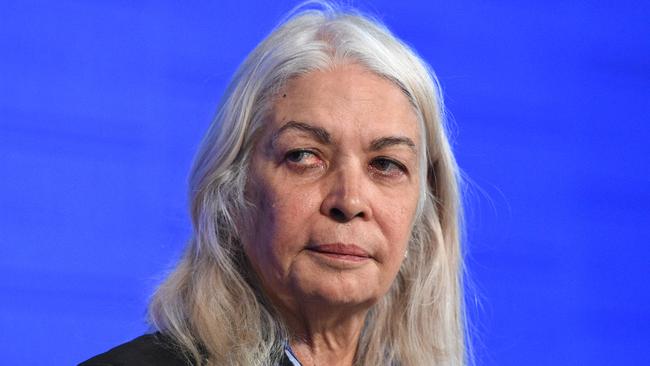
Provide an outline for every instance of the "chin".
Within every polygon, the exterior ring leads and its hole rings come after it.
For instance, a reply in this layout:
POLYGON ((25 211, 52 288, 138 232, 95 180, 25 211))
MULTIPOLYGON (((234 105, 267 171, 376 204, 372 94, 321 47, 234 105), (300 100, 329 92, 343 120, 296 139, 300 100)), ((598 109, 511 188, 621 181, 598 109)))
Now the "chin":
POLYGON ((368 281, 358 274, 341 272, 343 273, 324 275, 318 273, 312 276, 300 276, 297 278, 293 278, 293 287, 297 299, 302 302, 318 303, 324 305, 335 307, 369 307, 378 301, 382 294, 379 290, 377 284, 373 285, 372 281, 368 281))

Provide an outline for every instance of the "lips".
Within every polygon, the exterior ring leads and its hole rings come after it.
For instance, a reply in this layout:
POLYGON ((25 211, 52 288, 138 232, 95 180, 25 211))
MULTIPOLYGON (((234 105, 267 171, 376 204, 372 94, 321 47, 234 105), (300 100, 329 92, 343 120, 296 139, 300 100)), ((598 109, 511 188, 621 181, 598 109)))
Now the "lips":
POLYGON ((313 252, 339 259, 358 261, 365 260, 371 258, 370 254, 363 249, 353 244, 333 243, 328 244, 309 245, 307 249, 313 252))

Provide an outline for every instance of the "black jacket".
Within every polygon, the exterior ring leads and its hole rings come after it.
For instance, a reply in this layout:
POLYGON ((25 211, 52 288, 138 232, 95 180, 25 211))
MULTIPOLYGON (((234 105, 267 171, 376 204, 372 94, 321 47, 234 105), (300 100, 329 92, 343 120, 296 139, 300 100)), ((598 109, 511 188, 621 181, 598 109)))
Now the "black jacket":
POLYGON ((192 364, 187 361, 180 349, 168 338, 159 333, 153 333, 144 335, 111 349, 108 351, 79 364, 79 366, 165 366, 191 366, 192 364))
MULTIPOLYGON (((196 366, 187 359, 179 346, 174 343, 171 339, 157 332, 158 333, 148 334, 144 335, 111 349, 80 364, 77 366, 196 366)), ((292 364, 286 354, 278 366, 291 366, 292 364)))

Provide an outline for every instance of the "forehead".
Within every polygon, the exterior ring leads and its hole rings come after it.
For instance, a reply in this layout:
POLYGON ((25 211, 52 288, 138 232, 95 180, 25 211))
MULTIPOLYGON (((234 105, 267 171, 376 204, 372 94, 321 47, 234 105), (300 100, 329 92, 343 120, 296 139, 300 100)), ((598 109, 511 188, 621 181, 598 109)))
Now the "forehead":
POLYGON ((326 129, 336 138, 352 134, 373 138, 379 135, 403 135, 418 141, 418 128, 417 117, 413 107, 402 90, 390 81, 369 71, 358 65, 344 65, 325 71, 314 71, 290 80, 278 94, 273 105, 271 122, 276 129, 289 120, 304 121, 326 129))

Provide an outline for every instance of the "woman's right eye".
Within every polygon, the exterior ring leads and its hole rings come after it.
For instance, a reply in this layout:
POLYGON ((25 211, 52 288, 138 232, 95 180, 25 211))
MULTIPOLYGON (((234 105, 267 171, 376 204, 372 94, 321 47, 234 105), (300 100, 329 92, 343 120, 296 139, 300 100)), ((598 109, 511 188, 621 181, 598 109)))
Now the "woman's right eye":
POLYGON ((312 152, 305 150, 295 150, 289 152, 285 155, 285 159, 291 162, 295 163, 299 163, 304 160, 304 159, 314 155, 312 152))
POLYGON ((314 152, 309 150, 301 149, 295 149, 297 150, 292 150, 286 153, 284 159, 291 165, 295 167, 304 168, 309 168, 322 166, 324 163, 322 159, 314 152))

